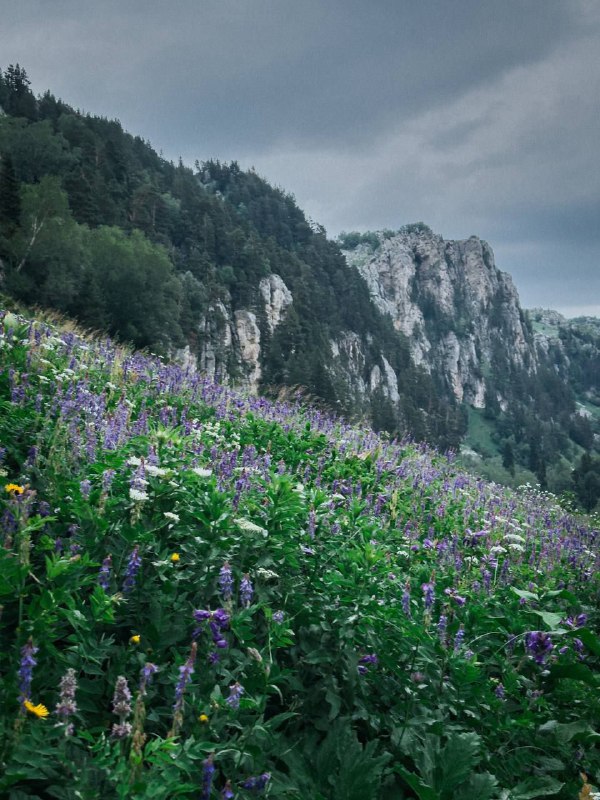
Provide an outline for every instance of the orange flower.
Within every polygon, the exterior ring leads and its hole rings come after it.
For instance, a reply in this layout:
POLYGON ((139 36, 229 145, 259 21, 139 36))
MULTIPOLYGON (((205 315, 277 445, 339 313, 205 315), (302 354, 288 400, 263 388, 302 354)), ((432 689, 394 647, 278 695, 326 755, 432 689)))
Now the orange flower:
POLYGON ((170 556, 170 558, 171 562, 175 563, 179 562, 180 558, 180 557, 179 553, 175 552, 170 556))
POLYGON ((14 494, 20 495, 24 493, 24 487, 13 483, 5 484, 5 491, 14 494))
POLYGON ((134 644, 135 645, 139 644, 141 640, 141 636, 139 634, 135 634, 130 637, 130 644, 134 644))

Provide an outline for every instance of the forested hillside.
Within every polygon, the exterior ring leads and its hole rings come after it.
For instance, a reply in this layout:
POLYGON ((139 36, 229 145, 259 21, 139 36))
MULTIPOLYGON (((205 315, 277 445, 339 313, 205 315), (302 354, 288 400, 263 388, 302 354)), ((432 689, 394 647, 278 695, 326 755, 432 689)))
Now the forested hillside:
MULTIPOLYGON (((196 162, 196 170, 161 159, 147 142, 124 132, 119 122, 77 112, 48 92, 36 101, 24 69, 9 66, 0 79, 0 143, 1 165, 0 246, 5 290, 22 301, 48 306, 70 314, 89 327, 107 331, 121 339, 165 353, 189 343, 196 353, 203 348, 201 322, 216 311, 214 306, 251 309, 262 325, 261 387, 298 385, 339 412, 377 414, 377 399, 357 397, 330 367, 330 342, 348 328, 360 338, 364 356, 363 370, 366 376, 382 352, 402 380, 402 399, 393 421, 420 437, 455 446, 464 428, 464 418, 451 399, 436 391, 435 380, 413 366, 405 340, 374 306, 360 273, 347 265, 337 245, 327 239, 324 229, 306 220, 291 195, 273 187, 253 172, 243 172, 236 163, 196 162), (264 310, 259 289, 260 280, 272 274, 280 275, 293 294, 293 305, 273 333, 264 324, 264 310)), ((243 367, 225 353, 221 369, 233 377, 243 377, 243 367)))
POLYGON ((283 387, 297 388, 324 407, 388 432, 456 449, 466 440, 469 466, 503 483, 537 482, 559 493, 567 491, 586 508, 593 509, 600 494, 596 454, 597 349, 572 328, 541 344, 523 311, 508 276, 496 270, 490 247, 474 237, 464 242, 445 242, 422 223, 380 233, 346 234, 339 243, 331 241, 322 227, 306 218, 292 196, 234 162, 197 161, 194 168, 164 160, 147 142, 124 131, 119 122, 74 110, 49 92, 36 99, 23 68, 12 65, 0 73, 0 269, 3 293, 16 299, 65 312, 89 328, 107 332, 122 341, 185 361, 221 380, 274 396, 283 387), (393 281, 400 281, 403 265, 411 274, 402 302, 387 297, 375 272, 394 268, 393 281), (482 306, 469 299, 467 260, 477 251, 475 283, 488 275, 490 284, 482 306), (387 258, 399 246, 399 261, 387 258), (413 318, 420 322, 416 329, 405 324, 413 318))

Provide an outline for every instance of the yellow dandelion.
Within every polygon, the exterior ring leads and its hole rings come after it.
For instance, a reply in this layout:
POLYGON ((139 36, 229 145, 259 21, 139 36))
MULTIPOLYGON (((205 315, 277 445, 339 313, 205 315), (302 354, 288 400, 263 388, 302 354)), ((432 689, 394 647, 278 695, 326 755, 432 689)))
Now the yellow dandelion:
POLYGON ((135 645, 139 644, 141 640, 141 636, 139 634, 135 634, 130 637, 130 644, 134 644, 135 645))
POLYGON ((208 723, 209 719, 209 718, 206 714, 202 713, 204 714, 199 715, 198 719, 200 723, 204 724, 208 723))
POLYGON ((34 715, 39 718, 46 718, 49 714, 47 707, 41 703, 36 705, 29 700, 24 700, 24 706, 26 710, 34 715))
POLYGON ((175 563, 179 562, 180 558, 180 557, 179 553, 175 552, 170 556, 170 558, 171 562, 175 563))
POLYGON ((24 487, 13 483, 5 484, 5 491, 9 493, 21 495, 24 491, 24 487))

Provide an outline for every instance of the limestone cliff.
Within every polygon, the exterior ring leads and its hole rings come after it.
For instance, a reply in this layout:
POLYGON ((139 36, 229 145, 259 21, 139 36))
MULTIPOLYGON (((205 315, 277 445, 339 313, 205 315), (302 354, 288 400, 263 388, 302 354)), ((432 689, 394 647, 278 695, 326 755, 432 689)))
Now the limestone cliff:
MULTIPOLYGON (((458 402, 465 402, 476 407, 484 407, 486 400, 486 380, 498 359, 504 359, 514 368, 535 372, 537 365, 536 348, 511 277, 496 267, 492 250, 487 243, 474 236, 463 241, 447 241, 427 230, 385 237, 381 234, 377 248, 366 242, 345 253, 348 263, 357 267, 368 284, 372 300, 380 310, 392 318, 395 328, 408 338, 413 359, 427 371, 441 377, 458 402)), ((498 401, 502 402, 505 392, 500 386, 498 401)))

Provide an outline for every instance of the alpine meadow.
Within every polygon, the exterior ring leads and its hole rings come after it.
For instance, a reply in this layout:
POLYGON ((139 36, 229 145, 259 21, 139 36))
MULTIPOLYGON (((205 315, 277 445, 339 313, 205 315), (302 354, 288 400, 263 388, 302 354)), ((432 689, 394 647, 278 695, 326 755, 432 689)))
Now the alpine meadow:
POLYGON ((328 238, 323 226, 305 216, 292 195, 234 162, 172 163, 116 121, 75 110, 49 92, 35 97, 26 71, 17 63, 0 74, 0 798, 72 800, 243 800, 258 797, 287 800, 593 800, 600 797, 600 322, 522 306, 511 276, 497 268, 491 246, 477 237, 447 241, 422 222, 328 238))

